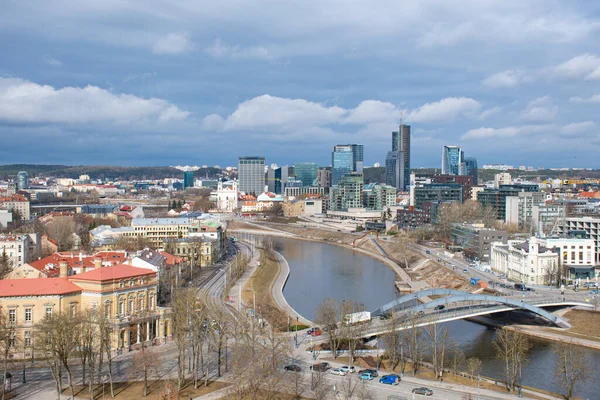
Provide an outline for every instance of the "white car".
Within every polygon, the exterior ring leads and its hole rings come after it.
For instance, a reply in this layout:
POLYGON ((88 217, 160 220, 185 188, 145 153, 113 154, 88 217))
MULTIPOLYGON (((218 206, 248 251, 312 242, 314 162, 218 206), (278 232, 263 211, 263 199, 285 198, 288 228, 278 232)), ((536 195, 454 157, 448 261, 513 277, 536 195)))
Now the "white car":
POLYGON ((339 369, 347 373, 355 373, 356 371, 354 366, 350 366, 344 365, 346 366, 341 366, 339 369))
POLYGON ((347 374, 348 373, 340 368, 335 368, 337 369, 332 369, 328 372, 331 374, 341 376, 346 376, 347 374))

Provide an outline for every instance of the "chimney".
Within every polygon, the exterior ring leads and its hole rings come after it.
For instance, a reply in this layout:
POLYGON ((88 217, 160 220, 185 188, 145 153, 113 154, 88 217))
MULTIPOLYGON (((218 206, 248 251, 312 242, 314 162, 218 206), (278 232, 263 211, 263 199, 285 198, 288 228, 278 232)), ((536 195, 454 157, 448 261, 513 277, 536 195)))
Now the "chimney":
POLYGON ((68 277, 68 262, 65 261, 61 261, 59 264, 60 269, 59 276, 62 277, 68 277))
POLYGON ((80 250, 79 257, 79 261, 81 262, 82 261, 82 257, 83 257, 82 253, 80 250))
POLYGON ((102 266, 102 259, 100 258, 94 258, 94 268, 97 269, 101 268, 102 266))

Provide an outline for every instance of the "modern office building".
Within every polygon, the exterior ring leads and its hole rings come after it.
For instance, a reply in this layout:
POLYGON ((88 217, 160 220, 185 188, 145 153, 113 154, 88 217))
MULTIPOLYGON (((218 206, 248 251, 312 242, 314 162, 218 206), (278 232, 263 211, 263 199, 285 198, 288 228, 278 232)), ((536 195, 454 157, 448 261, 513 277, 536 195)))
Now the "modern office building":
POLYGON ((19 171, 17 175, 17 190, 21 190, 28 189, 29 187, 29 180, 28 173, 25 171, 19 171))
POLYGON ((559 226, 566 216, 566 203, 550 202, 534 205, 533 204, 532 213, 532 224, 535 232, 545 235, 558 233, 559 226))
POLYGON ((267 191, 278 194, 282 194, 287 181, 293 174, 293 169, 286 165, 274 169, 270 167, 267 172, 267 191))
POLYGON ((431 179, 432 183, 444 184, 455 183, 461 185, 463 188, 463 201, 471 199, 472 193, 472 187, 473 185, 472 180, 472 176, 450 175, 434 175, 431 179))
POLYGON ((477 159, 473 157, 465 157, 461 165, 461 170, 459 171, 459 175, 470 176, 472 177, 472 185, 478 185, 478 170, 477 159))
POLYGON ((336 145, 332 154, 332 179, 331 184, 336 185, 340 182, 343 176, 353 172, 362 174, 363 164, 363 154, 364 152, 363 145, 351 144, 346 145, 336 145))
POLYGON ((463 161, 463 152, 459 146, 443 146, 442 163, 442 175, 460 175, 460 167, 463 161))
POLYGON ((559 223, 558 228, 558 233, 562 235, 579 235, 593 240, 595 247, 595 263, 600 265, 600 218, 596 217, 568 217, 559 223))
POLYGON ((294 163, 294 172, 297 180, 302 181, 302 186, 315 186, 317 178, 319 168, 318 164, 309 162, 294 163))
POLYGON ((330 192, 331 198, 331 202, 330 209, 334 211, 346 211, 349 209, 363 208, 363 175, 357 173, 345 174, 337 186, 332 188, 330 192))
POLYGON ((330 167, 322 167, 318 169, 317 176, 317 186, 324 188, 328 188, 331 186, 332 172, 330 167))
POLYGON ((496 219, 504 221, 506 218, 506 198, 512 196, 519 196, 519 193, 524 192, 539 192, 539 186, 534 184, 514 184, 512 185, 502 185, 497 189, 491 189, 487 188, 482 191, 478 192, 478 202, 485 206, 490 206, 496 211, 496 219))
POLYGON ((490 250, 492 242, 496 242, 507 243, 508 237, 507 231, 491 229, 486 229, 483 224, 474 224, 452 223, 450 233, 453 245, 461 247, 464 255, 470 258, 477 258, 482 261, 488 262, 490 258, 490 250))
POLYGON ((183 184, 183 188, 189 188, 194 187, 194 172, 192 171, 185 171, 183 174, 184 181, 183 184))
POLYGON ((411 144, 411 129, 410 125, 401 124, 398 131, 392 132, 392 152, 402 152, 402 161, 399 167, 401 174, 400 187, 396 186, 397 190, 405 190, 409 187, 410 181, 411 152, 410 148, 411 144))
POLYGON ((423 203, 437 202, 438 201, 444 202, 451 201, 463 202, 463 188, 460 184, 454 183, 447 184, 426 184, 414 188, 414 207, 421 210, 423 203))
POLYGON ((239 190, 248 194, 254 194, 256 197, 265 191, 265 157, 239 157, 238 170, 239 190))
MULTIPOLYGON (((391 151, 387 153, 386 160, 385 168, 386 178, 386 185, 392 186, 398 190, 406 190, 409 186, 405 186, 406 178, 404 174, 407 171, 403 167, 405 163, 404 160, 404 152, 398 151, 391 151)), ((409 176, 409 182, 410 180, 410 174, 409 176)))

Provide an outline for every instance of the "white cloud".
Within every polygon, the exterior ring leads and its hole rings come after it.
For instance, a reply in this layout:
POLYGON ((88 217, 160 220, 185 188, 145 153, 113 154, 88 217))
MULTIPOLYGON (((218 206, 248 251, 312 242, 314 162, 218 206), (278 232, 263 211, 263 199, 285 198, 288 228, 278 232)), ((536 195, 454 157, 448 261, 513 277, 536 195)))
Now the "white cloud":
POLYGON ((586 136, 591 133, 597 133, 597 124, 592 121, 583 121, 585 122, 571 123, 562 127, 560 131, 562 137, 571 137, 573 138, 586 136))
POLYGON ((546 121, 554 119, 558 111, 558 107, 552 103, 552 99, 548 96, 544 96, 531 101, 527 105, 526 109, 521 113, 521 119, 531 121, 546 121))
POLYGON ((47 55, 42 57, 42 62, 43 62, 48 65, 55 67, 59 67, 63 66, 63 62, 58 59, 47 55))
POLYGON ((470 139, 482 139, 503 138, 507 138, 525 135, 529 135, 547 132, 555 127, 552 125, 527 125, 516 127, 494 128, 484 127, 470 130, 459 138, 463 140, 470 139))
POLYGON ((460 116, 474 116, 478 112, 482 105, 477 101, 471 98, 461 97, 448 97, 436 102, 428 103, 416 109, 409 111, 406 117, 407 121, 415 123, 419 123, 445 121, 453 120, 460 116))
POLYGON ((210 130, 217 131, 221 130, 224 128, 225 122, 223 118, 219 115, 217 114, 212 114, 205 116, 202 120, 202 129, 206 130, 210 130))
POLYGON ((38 123, 78 123, 109 122, 120 123, 157 122, 161 123, 184 120, 191 114, 182 110, 165 100, 154 98, 147 99, 128 94, 115 94, 101 88, 89 85, 83 88, 75 87, 66 87, 58 89, 48 85, 42 85, 32 82, 15 78, 0 78, 0 120, 15 122, 38 123))
POLYGON ((578 97, 580 96, 572 97, 568 101, 579 104, 594 103, 600 103, 600 94, 596 94, 589 97, 578 97))
POLYGON ((166 35, 159 37, 155 42, 151 51, 155 54, 179 54, 187 52, 193 50, 193 45, 189 38, 187 34, 181 33, 170 33, 166 35))
POLYGON ((484 120, 502 111, 502 108, 497 106, 496 106, 489 109, 485 110, 480 114, 479 118, 480 120, 484 120))
POLYGON ((220 58, 247 59, 272 60, 276 58, 266 47, 258 46, 249 47, 233 46, 229 45, 218 38, 217 38, 212 46, 205 49, 206 52, 211 56, 215 58, 220 58))
POLYGON ((400 110, 394 105, 392 103, 373 100, 367 100, 362 102, 355 108, 350 110, 344 120, 347 123, 361 124, 381 122, 388 123, 399 120, 400 116, 400 110))
POLYGON ((506 71, 500 72, 490 76, 483 80, 482 83, 484 86, 492 88, 510 88, 515 87, 526 80, 525 76, 523 72, 519 70, 508 70, 506 71))
POLYGON ((554 71, 556 75, 560 77, 592 79, 600 79, 600 57, 587 53, 572 58, 571 59, 555 67, 554 71))

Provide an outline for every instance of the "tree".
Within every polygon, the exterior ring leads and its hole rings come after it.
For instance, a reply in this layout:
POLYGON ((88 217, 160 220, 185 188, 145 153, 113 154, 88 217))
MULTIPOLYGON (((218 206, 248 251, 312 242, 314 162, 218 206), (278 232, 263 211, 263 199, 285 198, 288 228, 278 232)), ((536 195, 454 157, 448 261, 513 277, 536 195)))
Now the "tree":
POLYGON ((474 357, 472 358, 468 358, 466 361, 466 368, 472 380, 476 378, 474 377, 479 374, 481 370, 482 365, 482 361, 478 358, 474 357))
POLYGON ((413 245, 414 241, 412 237, 405 233, 402 233, 396 236, 396 246, 398 249, 400 254, 402 254, 404 264, 404 268, 408 268, 410 265, 409 261, 409 257, 412 245, 413 245))
MULTIPOLYGON (((399 326, 399 322, 396 315, 392 312, 390 312, 389 327, 389 331, 385 333, 382 337, 387 356, 391 363, 390 369, 393 370, 397 367, 402 360, 403 356, 402 351, 403 342, 400 337, 404 336, 396 331, 399 326)), ((404 372, 404 362, 400 369, 404 372)))
POLYGON ((75 222, 73 218, 67 217, 57 217, 47 224, 47 232, 50 237, 57 242, 58 251, 66 251, 71 250, 72 246, 74 245, 73 236, 76 230, 76 226, 75 222))
POLYGON ((493 344, 496 351, 497 358, 503 361, 505 372, 506 387, 511 393, 520 384, 522 364, 526 361, 525 357, 530 347, 529 339, 522 333, 514 330, 502 329, 498 329, 493 344))
POLYGON ((188 347, 191 333, 190 328, 190 321, 189 316, 193 311, 195 307, 195 290, 191 288, 187 289, 180 289, 174 292, 171 305, 172 311, 171 319, 172 323, 174 340, 177 348, 178 382, 178 390, 182 389, 185 379, 185 367, 186 351, 188 347))
POLYGON ((323 331, 328 335, 330 347, 334 358, 337 358, 337 351, 339 344, 339 332, 338 325, 340 321, 340 308, 338 302, 332 298, 326 298, 318 305, 316 313, 316 322, 323 327, 323 331))
POLYGON ((159 354, 151 347, 146 348, 143 341, 141 341, 142 346, 140 350, 135 352, 133 356, 132 364, 131 364, 133 372, 142 375, 143 383, 144 383, 143 394, 144 398, 148 393, 148 381, 149 373, 156 368, 156 366, 160 364, 159 358, 159 354))
POLYGON ((96 310, 90 309, 86 309, 80 314, 78 319, 77 340, 77 346, 82 368, 82 383, 85 387, 86 381, 86 371, 89 372, 89 390, 91 398, 93 400, 94 391, 93 391, 95 371, 101 348, 99 327, 97 321, 97 314, 96 310))
POLYGON ((349 364, 352 365, 357 347, 362 340, 362 334, 365 329, 365 325, 361 323, 352 324, 346 318, 347 315, 365 311, 365 305, 352 301, 345 301, 342 303, 341 316, 342 321, 340 325, 340 335, 346 340, 348 347, 349 364))
POLYGON ((571 341, 562 341, 554 346, 554 351, 558 359, 555 365, 554 375, 562 387, 563 391, 562 396, 567 400, 572 399, 574 395, 576 386, 581 383, 592 379, 592 368, 586 353, 582 347, 578 346, 571 341))
POLYGON ((10 322, 6 313, 1 307, 0 310, 0 353, 2 356, 2 363, 3 377, 1 381, 2 385, 2 400, 5 398, 5 378, 8 371, 8 365, 11 359, 11 354, 16 345, 15 341, 16 339, 15 324, 10 322))
POLYGON ((0 257, 0 279, 3 279, 12 271, 13 267, 13 263, 6 252, 6 250, 3 250, 2 254, 0 257))
POLYGON ((390 208, 388 206, 386 213, 387 219, 390 220, 392 219, 392 213, 390 208))
POLYGON ((405 337, 407 348, 413 367, 413 377, 417 373, 420 368, 423 357, 422 338, 422 328, 417 326, 417 316, 413 316, 405 322, 406 330, 407 337, 405 337))
POLYGON ((466 360, 466 356, 465 356, 464 352, 457 347, 455 347, 450 351, 451 357, 450 361, 452 370, 456 375, 459 372, 464 365, 466 360))
POLYGON ((448 343, 448 329, 440 324, 430 324, 425 329, 430 339, 429 344, 429 349, 431 354, 434 373, 436 380, 440 378, 440 374, 444 369, 444 364, 446 356, 446 352, 448 343))

